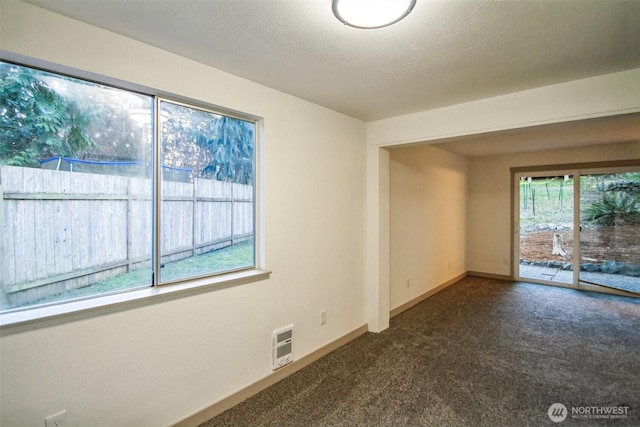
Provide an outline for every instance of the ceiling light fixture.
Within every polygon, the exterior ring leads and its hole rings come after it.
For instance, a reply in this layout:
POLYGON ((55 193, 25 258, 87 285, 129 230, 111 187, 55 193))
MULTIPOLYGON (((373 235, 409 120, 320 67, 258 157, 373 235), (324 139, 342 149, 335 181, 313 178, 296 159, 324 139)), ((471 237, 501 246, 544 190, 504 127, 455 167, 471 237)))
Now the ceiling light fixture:
POLYGON ((401 20, 409 14, 415 5, 416 0, 333 0, 332 5, 333 12, 337 19, 345 24, 356 28, 367 29, 372 29, 384 27, 395 23, 401 20))

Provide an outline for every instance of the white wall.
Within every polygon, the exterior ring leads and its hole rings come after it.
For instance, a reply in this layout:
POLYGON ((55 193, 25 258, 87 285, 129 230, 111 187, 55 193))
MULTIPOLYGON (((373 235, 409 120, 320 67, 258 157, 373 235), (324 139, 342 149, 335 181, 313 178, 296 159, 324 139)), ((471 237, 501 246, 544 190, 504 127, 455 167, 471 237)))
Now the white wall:
MULTIPOLYGON (((386 146, 516 127, 639 111, 640 70, 633 70, 367 124, 189 60, 88 25, 18 2, 0 2, 0 48, 11 53, 148 87, 264 117, 266 267, 274 271, 269 280, 177 298, 164 298, 153 304, 139 304, 20 327, 2 328, 0 346, 0 425, 5 426, 42 425, 45 416, 67 408, 69 425, 166 425, 190 415, 270 373, 270 331, 293 322, 296 327, 296 355, 300 357, 368 322, 373 331, 386 328, 389 310, 414 296, 400 291, 395 284, 406 285, 407 271, 423 288, 409 288, 417 294, 465 269, 496 274, 509 274, 509 167, 537 163, 586 161, 638 157, 638 144, 614 150, 609 147, 553 153, 530 154, 508 158, 461 159, 438 151, 425 151, 423 170, 413 173, 411 162, 401 154, 391 163, 386 146), (418 270, 419 262, 403 256, 415 250, 433 257, 434 246, 415 247, 403 240, 407 230, 389 234, 389 222, 400 220, 397 207, 415 202, 425 215, 447 216, 449 231, 464 230, 463 216, 467 213, 465 234, 456 234, 447 250, 437 256, 434 270, 418 270), (399 193, 387 190, 390 177, 413 183, 414 200, 397 200, 399 193), (437 190, 441 180, 455 182, 451 200, 437 190), (319 326, 319 310, 328 309, 328 324, 319 326), (443 200, 445 209, 430 210, 432 200, 443 200), (468 173, 468 200, 461 199, 468 173), (415 184, 433 175, 435 184, 415 184), (389 217, 391 196, 396 215, 389 217), (389 245, 395 247, 392 261, 389 245)), ((415 218, 408 218, 427 235, 439 232, 415 218)))
POLYGON ((468 160, 433 146, 424 145, 390 149, 390 188, 389 192, 390 208, 390 308, 394 309, 466 271, 466 212, 468 160), (407 287, 407 278, 411 281, 407 287))
POLYGON ((180 420, 270 374, 270 342, 272 330, 293 323, 296 328, 296 355, 298 359, 366 323, 364 284, 365 150, 365 123, 127 38, 18 2, 0 2, 0 48, 10 53, 137 84, 263 117, 264 127, 266 268, 273 270, 271 279, 214 291, 158 300, 153 304, 135 303, 116 309, 103 309, 90 314, 2 329, 0 360, 0 423, 3 427, 43 425, 44 417, 66 408, 69 426, 161 426, 180 420), (319 310, 328 310, 328 323, 320 327, 319 310))
MULTIPOLYGON (((487 133, 495 131, 630 113, 640 111, 640 68, 631 70, 583 79, 416 113, 367 123, 367 213, 366 276, 368 296, 376 295, 367 304, 370 330, 382 330, 388 322, 390 276, 389 225, 387 219, 389 194, 383 191, 388 184, 389 167, 381 153, 387 153, 391 147, 415 143, 430 143, 452 137, 487 133), (372 319, 376 321, 376 326, 372 328, 372 319)), ((482 238, 476 238, 478 234, 489 235, 487 231, 502 227, 502 222, 494 222, 491 228, 478 230, 468 237, 467 244, 475 245, 467 251, 467 266, 469 270, 489 273, 504 274, 509 270, 508 250, 502 232, 496 236, 499 240, 486 241, 482 238)), ((467 210, 474 216, 477 208, 489 213, 500 208, 495 220, 503 220, 502 208, 505 195, 504 186, 508 186, 508 182, 497 180, 487 187, 475 182, 474 175, 469 177, 469 183, 478 185, 469 188, 470 198, 476 202, 472 205, 467 202, 467 210), (500 204, 494 207, 492 199, 500 204)), ((468 233, 475 227, 485 227, 488 221, 474 220, 467 225, 468 233)))
POLYGON ((510 168, 515 167, 523 167, 640 159, 640 142, 570 149, 551 150, 517 154, 475 158, 471 160, 469 170, 468 222, 467 256, 469 271, 509 276, 511 272, 511 222, 512 218, 511 197, 511 177, 510 168))

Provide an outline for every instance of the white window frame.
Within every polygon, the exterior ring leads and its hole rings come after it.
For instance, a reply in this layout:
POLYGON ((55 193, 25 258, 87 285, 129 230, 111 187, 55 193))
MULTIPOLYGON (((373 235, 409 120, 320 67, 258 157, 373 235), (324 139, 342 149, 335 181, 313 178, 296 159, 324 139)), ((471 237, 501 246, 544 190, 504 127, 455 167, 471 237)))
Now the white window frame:
MULTIPOLYGON (((254 266, 213 273, 207 275, 166 282, 160 284, 150 281, 149 286, 110 294, 97 294, 86 298, 65 300, 43 305, 37 305, 6 311, 0 314, 0 328, 53 319, 76 319, 79 314, 90 317, 101 313, 154 303, 160 299, 175 298, 242 284, 268 279, 271 273, 265 266, 264 239, 265 222, 264 215, 264 177, 263 173, 264 155, 263 151, 264 121, 262 117, 236 111, 201 101, 88 72, 0 51, 0 60, 36 69, 153 97, 156 108, 161 100, 180 104, 193 108, 200 109, 255 123, 254 146, 253 198, 254 266)), ((156 182, 160 175, 159 171, 155 171, 153 179, 154 186, 153 193, 156 199, 153 209, 158 209, 160 203, 158 186, 156 182)), ((154 140, 153 156, 159 161, 161 149, 154 140)), ((159 257, 154 238, 152 261, 159 257)), ((152 213, 153 222, 159 217, 152 213)), ((160 130, 156 120, 156 133, 160 130)), ((0 211, 0 221, 4 214, 0 211)), ((156 232, 160 229, 154 225, 156 232)), ((155 107, 155 115, 159 114, 155 107)))

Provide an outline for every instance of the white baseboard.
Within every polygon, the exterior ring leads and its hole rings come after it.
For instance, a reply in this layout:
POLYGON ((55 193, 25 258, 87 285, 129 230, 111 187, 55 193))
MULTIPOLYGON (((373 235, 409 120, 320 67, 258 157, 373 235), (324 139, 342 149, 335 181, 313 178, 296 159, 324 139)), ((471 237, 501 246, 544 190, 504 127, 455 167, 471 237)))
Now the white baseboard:
POLYGON ((432 289, 401 305, 390 311, 390 317, 393 317, 403 312, 428 298, 444 289, 453 284, 456 283, 466 277, 470 273, 465 272, 443 283, 432 289))
POLYGON ((356 338, 364 334, 368 331, 368 326, 365 324, 315 351, 268 375, 243 389, 176 423, 173 427, 195 427, 233 407, 252 396, 274 384, 289 376, 356 338))
POLYGON ((469 271, 466 273, 470 276, 492 279, 508 281, 513 281, 513 277, 512 277, 508 275, 501 275, 497 274, 487 273, 473 271, 469 271))
MULTIPOLYGON (((233 407, 254 395, 298 371, 358 337, 368 332, 368 325, 365 324, 298 360, 272 373, 250 385, 197 412, 174 424, 174 427, 195 427, 233 407)), ((390 316, 393 317, 421 302, 451 285, 470 275, 497 279, 510 280, 509 277, 469 271, 461 274, 422 294, 408 302, 390 311, 390 316)))

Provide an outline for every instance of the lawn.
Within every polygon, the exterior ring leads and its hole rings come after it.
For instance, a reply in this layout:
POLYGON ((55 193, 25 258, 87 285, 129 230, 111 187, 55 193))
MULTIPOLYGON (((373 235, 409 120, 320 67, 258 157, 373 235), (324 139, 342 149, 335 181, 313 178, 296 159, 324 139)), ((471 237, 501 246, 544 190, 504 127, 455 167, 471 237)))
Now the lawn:
MULTIPOLYGON (((572 227, 574 198, 573 189, 573 177, 556 176, 520 180, 520 226, 523 233, 545 229, 566 229, 572 227)), ((581 224, 588 224, 587 212, 592 205, 602 200, 603 195, 627 194, 631 198, 636 197, 636 212, 640 207, 640 189, 640 173, 621 173, 623 174, 597 175, 582 175, 580 183, 581 224)))
MULTIPOLYGON (((190 277, 238 268, 246 266, 252 266, 254 262, 253 242, 251 240, 214 251, 177 261, 164 264, 161 273, 162 280, 166 281, 186 277, 190 277)), ((151 270, 147 268, 134 271, 116 276, 106 280, 94 283, 88 286, 80 288, 32 302, 26 305, 44 304, 109 293, 146 287, 150 286, 151 270)))
MULTIPOLYGON (((640 207, 640 196, 637 191, 640 186, 640 173, 625 173, 606 175, 583 175, 580 182, 581 192, 580 196, 581 214, 580 229, 581 257, 584 262, 604 263, 611 260, 633 265, 640 265, 639 251, 640 225, 637 220, 640 207), (604 195, 608 196, 611 203, 596 210, 602 215, 598 219, 590 218, 590 212, 594 212, 594 207, 601 206, 604 195)), ((573 179, 560 176, 520 180, 520 257, 527 261, 547 261, 570 262, 572 258, 573 237, 573 179), (552 255, 552 242, 555 234, 559 234, 568 253, 564 256, 552 255)))
POLYGON ((534 179, 530 181, 524 179, 520 183, 520 225, 523 232, 556 227, 570 227, 573 220, 573 178, 566 179, 562 177, 549 177, 534 179))

